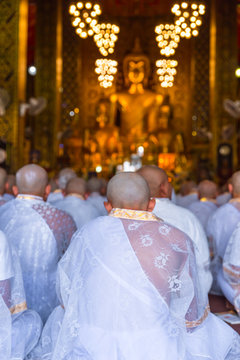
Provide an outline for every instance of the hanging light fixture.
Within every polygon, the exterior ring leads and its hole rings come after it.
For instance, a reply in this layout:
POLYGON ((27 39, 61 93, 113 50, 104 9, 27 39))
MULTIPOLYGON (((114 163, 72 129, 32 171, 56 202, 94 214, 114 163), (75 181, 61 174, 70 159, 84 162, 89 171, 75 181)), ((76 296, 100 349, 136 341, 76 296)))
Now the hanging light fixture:
POLYGON ((184 1, 178 2, 173 5, 171 10, 175 17, 175 25, 180 28, 180 36, 183 38, 191 38, 191 36, 198 36, 199 32, 199 28, 202 24, 202 17, 205 13, 205 6, 200 0, 196 0, 192 2, 188 0, 184 1))
POLYGON ((75 29, 75 32, 83 39, 94 35, 94 32, 93 27, 97 25, 98 21, 97 20, 99 15, 101 15, 101 9, 99 4, 98 4, 94 1, 79 1, 81 2, 76 2, 71 4, 69 7, 69 12, 72 18, 72 24, 75 29))
POLYGON ((157 71, 157 75, 159 76, 159 80, 161 84, 161 86, 165 88, 170 87, 172 87, 174 82, 174 77, 176 76, 177 72, 176 68, 178 64, 179 63, 175 60, 171 59, 161 59, 156 61, 157 71))
POLYGON ((114 60, 108 59, 97 59, 95 64, 96 66, 95 71, 99 76, 98 75, 98 80, 100 84, 100 86, 104 88, 108 88, 111 87, 114 80, 114 76, 117 72, 117 68, 118 62, 114 60))
POLYGON ((118 34, 120 30, 120 29, 117 25, 108 23, 107 24, 103 23, 102 24, 98 24, 93 28, 95 33, 94 38, 94 40, 99 49, 100 53, 104 56, 108 56, 109 54, 113 54, 115 45, 115 43, 118 39, 117 33, 118 34))
POLYGON ((168 57, 174 55, 175 53, 175 49, 177 48, 180 41, 180 35, 179 35, 181 31, 180 27, 177 26, 173 24, 162 24, 155 27, 155 33, 159 35, 155 38, 158 43, 158 47, 162 50, 160 50, 160 54, 168 57))

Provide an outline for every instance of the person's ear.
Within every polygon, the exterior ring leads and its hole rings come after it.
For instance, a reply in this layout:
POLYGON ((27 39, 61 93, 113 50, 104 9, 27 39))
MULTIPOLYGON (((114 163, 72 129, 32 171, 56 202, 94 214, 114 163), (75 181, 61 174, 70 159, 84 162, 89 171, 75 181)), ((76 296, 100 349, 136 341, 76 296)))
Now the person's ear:
POLYGON ((12 190, 15 197, 18 196, 19 192, 18 187, 15 185, 13 185, 12 190))
POLYGON ((106 210, 107 210, 108 213, 110 213, 113 208, 111 203, 107 201, 104 201, 104 205, 106 210))
POLYGON ((45 195, 46 197, 50 194, 51 190, 51 186, 49 183, 45 188, 45 195))
POLYGON ((152 212, 154 208, 155 207, 156 201, 155 199, 150 199, 148 205, 147 211, 152 212))
POLYGON ((233 195, 233 185, 232 184, 228 184, 228 189, 231 195, 232 193, 233 195))

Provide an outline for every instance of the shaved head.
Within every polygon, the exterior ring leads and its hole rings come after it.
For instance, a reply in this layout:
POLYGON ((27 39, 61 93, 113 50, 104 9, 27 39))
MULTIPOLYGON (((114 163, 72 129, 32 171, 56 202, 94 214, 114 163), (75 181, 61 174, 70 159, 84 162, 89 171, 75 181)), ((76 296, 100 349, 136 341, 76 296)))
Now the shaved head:
POLYGON ((191 180, 188 180, 186 181, 181 185, 180 190, 180 194, 183 196, 189 195, 192 191, 196 190, 197 192, 197 186, 195 182, 191 180))
POLYGON ((236 196, 240 196, 240 171, 238 171, 234 173, 231 179, 231 182, 233 190, 233 195, 236 196))
POLYGON ((78 194, 82 196, 84 196, 86 192, 86 182, 84 179, 80 178, 77 177, 70 180, 69 181, 67 184, 65 192, 66 192, 66 195, 73 193, 78 194))
POLYGON ((168 177, 165 171, 162 169, 156 166, 152 165, 146 165, 137 171, 138 175, 139 174, 145 179, 148 184, 150 191, 150 196, 154 198, 171 198, 171 187, 168 181, 168 177))
POLYGON ((87 183, 87 189, 89 193, 97 192, 100 193, 102 187, 102 183, 101 179, 100 179, 96 177, 93 177, 89 179, 87 183))
POLYGON ((0 168, 0 192, 1 196, 3 194, 5 189, 5 185, 7 181, 7 172, 4 170, 6 169, 0 168))
POLYGON ((16 182, 18 189, 19 193, 24 194, 28 194, 32 195, 43 196, 45 191, 45 189, 48 183, 48 176, 46 171, 41 167, 32 163, 21 168, 16 174, 16 182))
POLYGON ((137 210, 147 210, 148 205, 150 198, 150 192, 147 184, 143 177, 136 173, 128 172, 124 172, 116 175, 109 181, 107 189, 107 197, 113 208, 121 208, 137 210))
POLYGON ((217 195, 218 189, 217 185, 213 182, 208 180, 204 180, 200 182, 198 186, 199 197, 200 199, 206 197, 204 198, 215 199, 217 195))
POLYGON ((60 189, 63 190, 65 189, 68 182, 70 180, 77 177, 77 176, 74 170, 70 168, 64 168, 59 172, 58 179, 57 178, 58 184, 60 189))

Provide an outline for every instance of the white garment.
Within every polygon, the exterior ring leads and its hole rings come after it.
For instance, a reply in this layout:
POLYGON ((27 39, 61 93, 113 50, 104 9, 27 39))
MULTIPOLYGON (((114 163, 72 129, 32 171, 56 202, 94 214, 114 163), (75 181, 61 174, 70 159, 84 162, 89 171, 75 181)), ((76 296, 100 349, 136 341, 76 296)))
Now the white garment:
POLYGON ((176 196, 176 204, 183 207, 187 208, 192 202, 193 204, 193 202, 198 200, 198 194, 199 193, 195 192, 193 193, 192 193, 188 195, 183 196, 179 195, 176 196))
POLYGON ((214 257, 212 261, 211 268, 213 276, 213 286, 211 292, 217 294, 221 294, 221 289, 218 283, 217 279, 219 270, 222 265, 222 260, 224 256, 228 242, 240 219, 240 212, 237 207, 239 204, 238 202, 234 203, 232 199, 231 202, 222 206, 215 211, 209 219, 207 226, 207 235, 209 242, 213 244, 214 257))
POLYGON ((3 194, 3 198, 5 201, 9 201, 14 199, 15 198, 14 195, 6 193, 3 194))
POLYGON ((72 236, 76 229, 76 225, 70 216, 64 212, 44 202, 41 198, 28 195, 19 195, 16 199, 6 203, 4 206, 0 207, 0 229, 4 231, 8 238, 11 244, 15 246, 19 256, 21 264, 26 295, 28 306, 39 313, 43 321, 45 321, 58 302, 55 290, 57 264, 62 255, 70 242, 72 236))
POLYGON ((99 216, 102 216, 107 215, 107 212, 104 206, 104 202, 108 199, 96 192, 94 192, 90 194, 90 195, 87 199, 87 201, 97 208, 98 212, 99 212, 99 216))
POLYGON ((55 202, 61 200, 63 200, 64 196, 61 190, 57 189, 59 190, 57 190, 53 192, 52 192, 48 195, 47 202, 51 203, 53 206, 55 202))
POLYGON ((57 288, 60 300, 65 310, 62 314, 59 307, 55 310, 46 324, 41 342, 43 353, 42 359, 63 360, 156 360, 167 360, 231 359, 240 357, 239 336, 230 327, 208 312, 206 296, 198 292, 198 282, 191 242, 186 235, 179 230, 157 219, 151 213, 116 209, 107 217, 99 217, 82 228, 75 236, 68 250, 59 264, 57 288), (56 345, 51 355, 51 338, 56 345))
POLYGON ((7 201, 5 200, 3 196, 0 196, 0 206, 4 205, 7 201))
POLYGON ((212 276, 209 268, 210 264, 210 256, 208 244, 206 236, 202 227, 200 223, 196 217, 188 210, 182 207, 176 205, 172 203, 169 199, 165 198, 157 198, 155 206, 153 212, 156 216, 162 219, 166 222, 178 228, 186 233, 190 237, 193 242, 195 250, 196 259, 198 270, 200 282, 202 290, 207 295, 211 287, 212 281, 212 276))
POLYGON ((188 210, 190 210, 197 218, 200 222, 206 233, 207 223, 208 221, 210 216, 217 210, 217 205, 212 201, 208 200, 204 201, 202 200, 198 200, 189 205, 188 210))
POLYGON ((218 206, 221 206, 225 204, 230 200, 232 196, 229 192, 224 192, 226 193, 220 194, 219 197, 218 195, 216 199, 218 206))
POLYGON ((240 224, 239 222, 236 228, 228 242, 223 261, 222 273, 222 277, 219 279, 222 290, 227 296, 228 300, 234 305, 237 312, 240 316, 240 224))
POLYGON ((94 206, 89 202, 76 196, 72 195, 68 195, 62 200, 60 200, 54 203, 54 207, 55 206, 60 209, 65 211, 72 216, 76 224, 78 229, 79 229, 85 224, 91 220, 99 216, 99 213, 96 207, 94 206))
POLYGON ((14 249, 11 249, 10 245, 7 241, 5 235, 0 231, 0 305, 0 360, 12 360, 14 359, 23 360, 34 347, 37 343, 41 333, 42 325, 41 319, 37 313, 27 309, 20 265, 18 257, 14 249))

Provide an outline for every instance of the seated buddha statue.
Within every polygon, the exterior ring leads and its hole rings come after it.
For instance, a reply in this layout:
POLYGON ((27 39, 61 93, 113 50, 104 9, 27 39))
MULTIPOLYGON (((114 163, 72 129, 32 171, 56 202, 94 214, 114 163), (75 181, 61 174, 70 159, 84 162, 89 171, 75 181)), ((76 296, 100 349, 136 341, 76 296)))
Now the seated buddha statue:
POLYGON ((133 51, 124 58, 123 63, 123 70, 125 85, 125 89, 122 91, 111 95, 110 100, 112 105, 111 110, 111 118, 116 120, 117 109, 120 114, 120 136, 129 141, 133 141, 137 142, 145 139, 148 133, 152 123, 156 121, 158 109, 163 101, 163 95, 155 93, 147 88, 150 71, 150 60, 141 50, 139 39, 136 39, 133 51))

